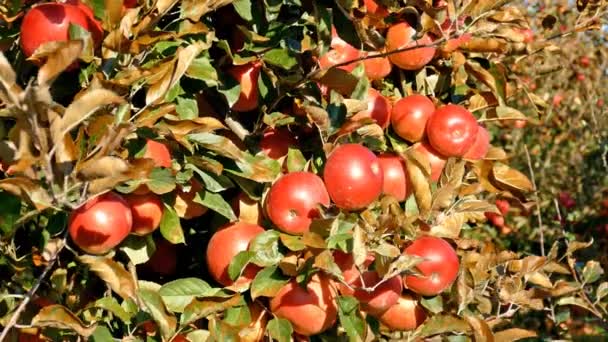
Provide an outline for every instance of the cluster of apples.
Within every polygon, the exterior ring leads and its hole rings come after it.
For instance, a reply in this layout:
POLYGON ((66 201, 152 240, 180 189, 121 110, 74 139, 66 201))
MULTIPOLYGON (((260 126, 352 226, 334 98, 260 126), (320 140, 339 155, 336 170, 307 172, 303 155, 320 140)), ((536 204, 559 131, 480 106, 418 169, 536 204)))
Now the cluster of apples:
MULTIPOLYGON (((93 198, 89 200, 71 213, 68 228, 72 241, 82 250, 90 254, 105 254, 122 243, 129 234, 142 236, 150 234, 159 228, 164 209, 164 205, 159 195, 152 193, 144 183, 130 194, 120 194, 116 192, 109 192, 93 198)), ((193 179, 188 190, 182 187, 175 191, 175 203, 181 207, 179 214, 182 218, 189 219, 201 216, 207 212, 207 207, 193 201, 197 192, 202 190, 202 185, 193 179)), ((155 253, 148 262, 148 266, 156 273, 164 275, 170 274, 176 267, 176 251, 173 245, 160 238, 157 244, 155 253)), ((153 161, 155 167, 164 168, 172 168, 172 155, 166 144, 150 139, 146 139, 145 151, 142 157, 153 161)))
MULTIPOLYGON (((322 273, 315 274, 305 287, 300 286, 294 278, 283 287, 270 301, 270 308, 274 315, 289 320, 297 333, 307 336, 318 334, 334 325, 337 315, 336 295, 353 295, 359 300, 364 311, 376 317, 387 327, 394 330, 413 330, 426 318, 424 310, 417 303, 415 294, 430 296, 440 294, 453 283, 458 274, 459 260, 454 248, 446 241, 437 237, 421 236, 404 249, 402 253, 421 257, 425 260, 417 265, 420 275, 395 276, 385 280, 373 269, 361 271, 355 266, 353 256, 338 250, 333 251, 334 260, 343 272, 344 279, 340 281, 322 273)), ((312 221, 321 215, 320 208, 332 204, 345 211, 356 211, 369 207, 387 189, 393 189, 385 184, 385 179, 392 180, 392 176, 385 177, 388 169, 383 167, 381 159, 363 145, 357 144, 344 144, 334 149, 325 162, 322 178, 312 172, 300 171, 283 174, 270 188, 264 202, 264 212, 276 229, 292 235, 301 235, 309 231, 312 221)), ((207 247, 206 260, 210 275, 223 286, 246 285, 254 279, 260 268, 254 264, 248 264, 235 281, 229 277, 228 268, 233 258, 241 252, 247 250, 250 242, 265 230, 261 225, 250 222, 236 222, 219 229, 211 238, 207 247)), ((400 186, 404 189, 406 181, 402 161, 396 156, 402 177, 400 186)), ((363 267, 368 268, 374 262, 371 254, 363 267)), ((275 147, 272 151, 285 150, 275 147)))
MULTIPOLYGON (((353 296, 359 300, 363 312, 374 316, 387 327, 392 330, 412 330, 422 324, 426 317, 425 311, 418 303, 416 295, 431 296, 439 294, 452 285, 458 275, 459 265, 458 257, 452 246, 444 239, 428 236, 424 236, 417 239, 404 249, 403 254, 417 256, 425 260, 416 265, 420 274, 397 275, 385 280, 373 269, 361 270, 356 266, 352 255, 338 250, 333 251, 334 260, 342 271, 343 279, 339 280, 321 272, 315 273, 305 285, 301 286, 294 277, 269 300, 269 308, 275 316, 289 320, 297 334, 308 336, 316 335, 335 325, 338 310, 336 300, 338 295, 353 296)), ((209 273, 219 283, 225 286, 241 286, 249 284, 261 269, 252 263, 247 265, 235 281, 228 276, 228 268, 232 259, 240 252, 247 250, 249 243, 266 229, 251 223, 237 222, 228 225, 217 231, 209 241, 206 254, 209 273)), ((370 254, 362 267, 367 268, 373 263, 374 257, 370 254)))

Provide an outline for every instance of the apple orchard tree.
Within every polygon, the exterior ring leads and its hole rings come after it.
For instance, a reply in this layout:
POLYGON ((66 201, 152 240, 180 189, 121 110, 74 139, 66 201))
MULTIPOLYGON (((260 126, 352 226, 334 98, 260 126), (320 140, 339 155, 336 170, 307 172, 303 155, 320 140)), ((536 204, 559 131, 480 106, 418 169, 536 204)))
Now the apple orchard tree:
POLYGON ((605 140, 606 65, 605 30, 607 3, 603 0, 525 2, 480 0, 405 1, 401 0, 212 0, 34 1, 0 3, 0 251, 0 341, 312 341, 439 340, 512 341, 533 337, 567 340, 575 335, 605 333, 608 301, 604 230, 581 231, 591 209, 563 212, 576 206, 573 195, 593 189, 588 196, 599 203, 608 188, 589 182, 591 171, 576 167, 580 151, 596 153, 605 140))

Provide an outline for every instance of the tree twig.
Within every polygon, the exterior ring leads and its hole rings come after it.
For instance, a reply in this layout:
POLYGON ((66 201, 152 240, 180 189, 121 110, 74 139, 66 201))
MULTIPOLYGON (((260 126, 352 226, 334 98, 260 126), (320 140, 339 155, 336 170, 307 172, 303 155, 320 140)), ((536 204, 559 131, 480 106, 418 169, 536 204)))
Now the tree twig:
POLYGON ((539 226, 539 234, 541 254, 544 258, 545 255, 544 238, 544 231, 541 213, 540 204, 540 200, 537 187, 535 178, 535 174, 531 162, 531 160, 527 145, 524 145, 524 148, 531 179, 534 190, 534 194, 536 203, 536 212, 538 220, 539 226))
POLYGON ((11 329, 17 322, 19 318, 25 309, 27 305, 40 286, 43 281, 54 266, 58 258, 59 254, 66 245, 67 234, 68 230, 66 228, 63 238, 63 242, 60 247, 56 250, 51 259, 32 287, 27 293, 21 303, 13 313, 9 321, 6 325, 2 331, 0 335, 0 341, 4 341, 6 337, 11 329))

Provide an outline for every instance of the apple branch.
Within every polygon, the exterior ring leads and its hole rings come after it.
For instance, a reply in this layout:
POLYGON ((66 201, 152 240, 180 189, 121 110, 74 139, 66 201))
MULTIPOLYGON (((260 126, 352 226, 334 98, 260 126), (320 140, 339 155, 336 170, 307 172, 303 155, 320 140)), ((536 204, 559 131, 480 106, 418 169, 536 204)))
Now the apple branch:
POLYGON ((58 258, 59 253, 61 252, 66 245, 68 230, 66 229, 64 234, 62 238, 62 242, 50 258, 47 265, 34 284, 24 297, 23 301, 20 304, 15 310, 12 315, 10 319, 2 331, 0 335, 0 341, 4 341, 6 337, 11 329, 17 322, 19 318, 34 295, 39 288, 42 282, 54 266, 58 258))

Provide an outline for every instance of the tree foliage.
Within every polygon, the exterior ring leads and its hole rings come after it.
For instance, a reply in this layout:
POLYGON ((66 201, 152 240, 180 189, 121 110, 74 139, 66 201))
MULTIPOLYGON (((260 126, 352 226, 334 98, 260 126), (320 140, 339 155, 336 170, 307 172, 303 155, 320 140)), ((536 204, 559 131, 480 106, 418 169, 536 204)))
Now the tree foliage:
POLYGON ((38 3, 20 0, 0 5, 0 134, 0 191, 0 324, 11 341, 29 334, 55 341, 88 338, 94 341, 123 340, 181 341, 306 339, 294 332, 298 325, 274 313, 272 299, 291 281, 306 289, 322 274, 341 294, 331 298, 338 319, 311 340, 472 339, 476 341, 512 341, 536 336, 571 337, 569 318, 584 309, 587 321, 605 323, 608 288, 604 273, 606 208, 598 205, 606 194, 606 127, 606 79, 605 2, 579 1, 576 9, 560 3, 526 5, 508 1, 419 1, 377 0, 381 10, 371 9, 373 1, 221 0, 95 1, 85 1, 103 28, 103 41, 78 25, 71 25, 68 40, 45 43, 27 58, 18 44, 23 16, 38 3), (348 143, 362 144, 375 153, 392 153, 403 159, 411 191, 403 202, 384 194, 363 210, 346 211, 335 205, 319 206, 308 231, 292 236, 268 220, 266 200, 269 189, 284 173, 306 171, 322 176, 327 158, 336 147, 348 143), (428 96, 436 106, 452 103, 465 107, 489 130, 492 144, 482 160, 449 157, 437 182, 432 180, 432 164, 416 143, 408 142, 364 112, 370 104, 370 88, 393 103, 413 93, 428 96), (347 290, 373 291, 396 276, 420 275, 422 259, 402 252, 422 234, 442 238, 455 248, 460 265, 457 278, 443 293, 425 297, 404 289, 426 318, 408 331, 391 330, 347 290), (163 205, 158 230, 145 236, 131 234, 108 253, 91 256, 78 247, 68 227, 73 211, 104 193, 159 195, 163 205), (265 229, 231 260, 227 271, 231 282, 255 269, 251 281, 222 286, 210 275, 207 244, 217 230, 235 222, 258 224, 265 229), (370 80, 368 62, 425 48, 436 49, 430 62, 414 71, 393 67, 386 77, 370 80), (391 51, 386 41, 389 26, 404 21, 432 41, 391 51), (372 270, 381 278, 374 286, 350 284, 337 252, 351 256, 357 273, 372 270), (336 49, 336 39, 357 49, 357 58, 324 66, 322 58, 336 49), (275 158, 263 144, 273 133, 289 145, 275 158), (507 225, 492 227, 485 221, 494 214, 507 217, 507 225), (158 161, 153 148, 168 149, 170 161, 158 161), (241 81, 242 70, 254 68, 250 81, 241 81), (588 205, 573 209, 571 194, 588 205), (252 86, 253 106, 241 97, 252 86), (497 201, 509 202, 508 214, 502 213, 497 201), (514 124, 528 122, 526 129, 513 129, 514 124), (585 232, 591 221, 601 228, 585 232))

